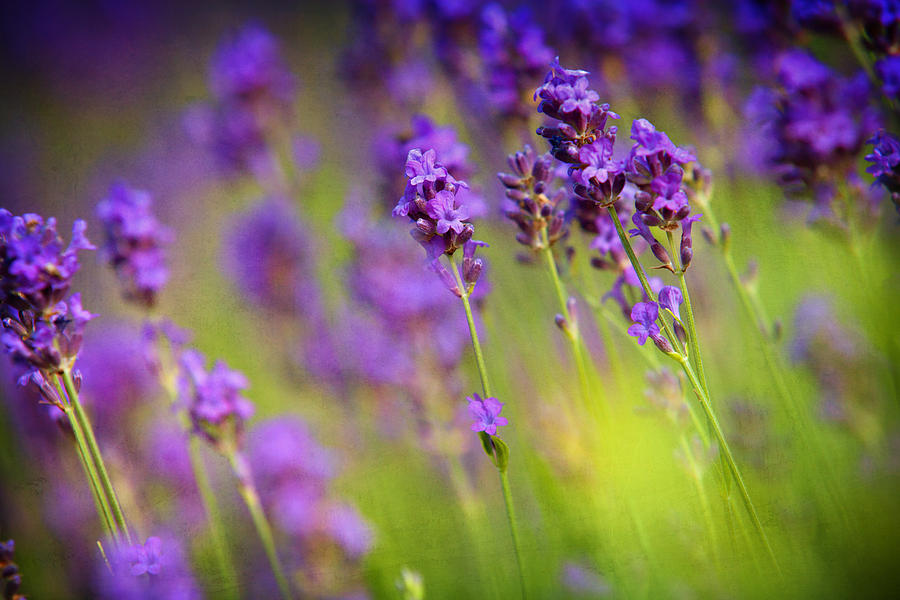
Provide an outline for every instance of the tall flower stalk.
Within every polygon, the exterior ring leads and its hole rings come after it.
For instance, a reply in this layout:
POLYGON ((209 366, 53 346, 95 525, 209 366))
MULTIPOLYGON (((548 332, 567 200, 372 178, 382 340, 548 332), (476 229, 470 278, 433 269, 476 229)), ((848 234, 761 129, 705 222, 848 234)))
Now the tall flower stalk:
MULTIPOLYGON (((122 290, 123 298, 143 310, 146 315, 144 340, 152 345, 151 367, 174 407, 177 401, 176 374, 177 361, 174 356, 178 347, 186 341, 186 335, 170 324, 154 316, 158 296, 169 279, 166 249, 174 238, 173 232, 158 221, 152 209, 152 198, 148 192, 132 188, 122 181, 117 181, 111 187, 106 197, 97 205, 96 212, 103 225, 106 236, 105 242, 101 250, 105 259, 117 274, 122 290)), ((223 586, 234 597, 237 587, 234 568, 217 501, 204 466, 200 446, 194 436, 188 436, 188 448, 191 466, 207 519, 223 586)), ((178 410, 179 423, 187 434, 192 424, 185 410, 178 410)))
POLYGON ((32 384, 40 393, 44 402, 55 406, 65 414, 72 428, 80 461, 87 477, 104 529, 114 545, 131 544, 131 537, 127 522, 101 453, 90 421, 79 399, 80 375, 74 368, 80 350, 85 326, 95 316, 82 307, 80 294, 73 294, 67 299, 73 277, 79 267, 77 251, 95 248, 84 235, 86 224, 79 219, 74 223, 71 243, 66 247, 57 232, 55 218, 45 219, 36 214, 14 215, 0 208, 0 307, 3 329, 0 339, 13 360, 28 370, 19 380, 20 384, 32 384))
POLYGON ((492 390, 470 300, 473 291, 484 269, 483 261, 475 256, 477 248, 488 244, 473 240, 474 226, 469 220, 469 208, 457 192, 469 188, 465 182, 456 180, 437 159, 435 151, 416 148, 409 151, 405 168, 407 183, 405 191, 393 211, 394 216, 407 217, 415 223, 410 235, 425 249, 431 268, 453 294, 462 300, 484 396, 483 400, 477 394, 469 399, 469 412, 476 420, 472 427, 478 434, 484 450, 498 470, 510 532, 512 538, 522 596, 527 595, 515 511, 508 479, 509 448, 497 434, 497 426, 506 425, 506 419, 498 416, 503 405, 492 395, 492 390), (454 253, 463 249, 463 259, 461 265, 454 253), (440 261, 445 255, 449 264, 450 270, 440 261))
POLYGON ((683 183, 685 166, 697 161, 693 153, 672 143, 666 135, 643 118, 633 122, 631 137, 635 142, 625 162, 612 159, 617 127, 607 127, 608 120, 619 117, 605 104, 597 104, 600 95, 590 89, 586 71, 563 69, 556 60, 537 93, 541 100, 538 110, 559 122, 555 125, 538 128, 538 134, 549 141, 552 155, 566 165, 577 197, 607 209, 621 244, 642 287, 645 301, 635 303, 631 310, 632 324, 627 331, 643 345, 649 338, 664 353, 679 364, 693 387, 713 437, 718 445, 725 475, 722 484, 727 498, 732 479, 737 486, 747 513, 774 564, 778 564, 741 474, 711 404, 685 272, 692 261, 692 225, 701 215, 693 215, 683 183), (615 204, 627 181, 634 186, 635 214, 631 217, 635 228, 630 233, 643 239, 662 268, 678 276, 680 289, 668 286, 655 293, 622 225, 615 204), (650 228, 657 228, 664 232, 670 247, 667 251, 650 228), (685 347, 676 334, 676 328, 687 324, 685 347), (680 230, 682 234, 680 247, 676 252, 673 233, 680 230), (679 310, 682 302, 686 310, 683 321, 679 310))

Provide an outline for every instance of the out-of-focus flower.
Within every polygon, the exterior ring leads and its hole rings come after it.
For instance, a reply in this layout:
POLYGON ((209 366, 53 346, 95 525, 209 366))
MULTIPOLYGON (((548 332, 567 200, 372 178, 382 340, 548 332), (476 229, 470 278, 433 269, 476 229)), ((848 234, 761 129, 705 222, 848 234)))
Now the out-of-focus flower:
POLYGON ((25 596, 18 593, 22 582, 22 578, 17 565, 13 561, 13 556, 15 545, 12 539, 5 542, 0 542, 0 584, 2 584, 2 592, 4 600, 26 600, 25 596))
POLYGON ((225 102, 234 101, 253 103, 268 100, 286 104, 292 101, 295 90, 295 83, 281 56, 277 40, 266 30, 258 24, 250 24, 234 32, 221 43, 213 58, 210 73, 210 87, 217 100, 225 102))
POLYGON ((467 397, 469 416, 476 421, 471 426, 471 430, 477 432, 484 432, 490 435, 496 435, 498 426, 507 426, 508 420, 504 417, 499 416, 503 406, 496 398, 490 397, 482 399, 477 393, 473 393, 473 396, 467 397))
POLYGON ((886 188, 896 208, 900 213, 900 141, 883 130, 879 130, 874 137, 867 141, 874 146, 871 154, 866 155, 865 159, 872 164, 867 167, 867 172, 873 175, 876 179, 876 184, 886 188))
POLYGON ((148 600, 162 598, 182 600, 193 600, 202 598, 202 593, 188 567, 189 563, 176 539, 151 536, 142 544, 136 544, 118 549, 108 549, 109 566, 104 563, 97 566, 97 576, 99 596, 105 600, 148 600))
POLYGON ((168 280, 169 272, 166 262, 165 247, 172 242, 173 235, 170 229, 160 224, 152 212, 152 202, 149 193, 128 187, 124 182, 119 181, 112 185, 106 198, 97 205, 96 212, 105 229, 106 241, 102 249, 104 257, 115 270, 123 286, 125 298, 151 308, 155 303, 156 296, 168 280))
POLYGON ((882 89, 885 97, 895 99, 900 97, 900 54, 883 58, 875 64, 875 70, 882 82, 882 89))
POLYGON ((211 371, 207 371, 205 366, 206 360, 204 356, 195 350, 186 350, 180 355, 179 401, 188 411, 195 433, 202 436, 215 446, 231 451, 240 448, 245 421, 253 415, 253 405, 241 394, 249 385, 247 378, 239 371, 232 370, 222 361, 217 361, 211 371))
POLYGON ((309 301, 316 293, 313 281, 312 248, 305 230, 295 211, 284 199, 274 197, 265 199, 247 211, 235 215, 226 229, 222 262, 224 270, 237 288, 253 303, 285 312, 292 312, 309 305, 309 301))

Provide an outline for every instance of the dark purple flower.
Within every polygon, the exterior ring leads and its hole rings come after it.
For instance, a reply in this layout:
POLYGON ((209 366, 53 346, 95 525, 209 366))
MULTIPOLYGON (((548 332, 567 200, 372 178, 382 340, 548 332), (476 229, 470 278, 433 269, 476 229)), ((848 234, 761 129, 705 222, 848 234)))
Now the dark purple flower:
POLYGON ((206 370, 204 356, 195 350, 185 350, 180 357, 180 369, 178 385, 180 403, 188 410, 195 433, 201 435, 216 446, 222 442, 239 444, 245 421, 251 417, 254 411, 253 405, 240 393, 250 385, 247 379, 241 372, 229 369, 224 362, 218 360, 211 371, 206 370))
POLYGON ((499 416, 503 406, 496 398, 490 397, 483 399, 475 392, 472 396, 467 397, 469 414, 475 421, 471 426, 471 430, 477 432, 484 432, 491 436, 496 435, 498 426, 507 426, 508 420, 504 417, 499 416))
POLYGON ((882 88, 883 92, 887 98, 896 99, 900 96, 900 55, 893 55, 882 58, 875 65, 875 70, 882 82, 882 88))
POLYGON ((106 198, 97 205, 96 212, 105 229, 106 241, 102 249, 105 258, 115 270, 122 284, 125 297, 148 307, 154 306, 156 295, 168 280, 169 272, 166 262, 165 247, 174 239, 171 230, 161 225, 152 212, 152 203, 149 193, 128 187, 124 182, 119 181, 112 185, 106 198))
POLYGON ((68 246, 64 246, 62 238, 57 234, 55 218, 44 219, 39 215, 31 213, 16 217, 5 209, 0 209, 0 288, 3 303, 15 302, 14 296, 22 299, 29 305, 28 309, 41 313, 53 309, 68 293, 72 278, 79 268, 77 253, 81 249, 95 249, 84 235, 86 224, 81 219, 73 223, 72 238, 68 246))
POLYGON ((679 308, 683 300, 682 292, 679 288, 672 286, 665 286, 659 291, 658 296, 659 306, 670 311, 676 318, 680 320, 680 313, 679 308))
POLYGON ((4 600, 26 600, 25 596, 18 593, 21 586, 22 580, 17 564, 13 560, 13 556, 15 545, 12 539, 5 542, 0 542, 0 584, 2 584, 2 592, 4 600))
POLYGON ((628 335, 638 338, 639 345, 644 345, 648 337, 657 337, 660 331, 659 327, 656 323, 659 313, 659 306, 654 302, 638 302, 632 307, 631 316, 633 323, 627 330, 628 335))

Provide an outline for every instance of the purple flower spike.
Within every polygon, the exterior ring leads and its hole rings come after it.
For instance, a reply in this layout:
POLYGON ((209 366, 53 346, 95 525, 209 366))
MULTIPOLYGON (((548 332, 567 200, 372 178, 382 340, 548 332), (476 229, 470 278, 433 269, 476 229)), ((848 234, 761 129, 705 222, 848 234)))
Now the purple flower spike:
POLYGON ((464 227, 464 220, 468 218, 469 214, 467 206, 457 206, 457 201, 455 195, 448 191, 444 190, 436 194, 435 198, 428 203, 426 209, 427 214, 436 221, 436 232, 443 235, 451 229, 458 234, 461 233, 464 227))
POLYGON ((660 331, 659 327, 656 323, 659 313, 659 306, 654 302, 639 302, 634 305, 631 312, 631 318, 634 323, 628 328, 627 333, 632 336, 638 338, 639 345, 644 345, 648 337, 657 337, 660 331))
POLYGON ((225 363, 219 360, 211 371, 206 372, 204 355, 194 350, 187 350, 181 354, 181 372, 179 378, 179 393, 181 402, 187 407, 195 431, 216 446, 224 441, 239 443, 243 432, 244 422, 253 415, 253 405, 240 393, 249 386, 248 380, 241 372, 229 369, 225 363))
POLYGON ((680 321, 680 314, 679 309, 680 305, 683 301, 683 297, 681 291, 677 287, 671 286, 664 286, 658 293, 659 304, 662 308, 667 309, 680 321))
POLYGON ((499 416, 503 405, 496 398, 490 397, 483 399, 475 392, 472 396, 467 397, 469 414, 475 421, 471 426, 471 430, 477 432, 483 431, 489 435, 496 435, 498 426, 507 426, 508 420, 504 417, 499 416))
POLYGON ((120 180, 112 185, 106 198, 97 205, 96 212, 104 227, 106 234, 106 242, 102 250, 107 261, 115 270, 123 286, 123 292, 126 298, 152 308, 158 293, 168 280, 169 272, 166 264, 165 247, 172 242, 172 231, 158 222, 152 211, 152 200, 147 192, 130 188, 120 180))

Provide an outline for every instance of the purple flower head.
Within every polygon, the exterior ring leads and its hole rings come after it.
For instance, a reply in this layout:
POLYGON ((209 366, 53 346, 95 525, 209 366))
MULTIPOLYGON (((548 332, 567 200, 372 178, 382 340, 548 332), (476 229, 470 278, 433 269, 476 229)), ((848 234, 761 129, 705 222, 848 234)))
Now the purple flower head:
POLYGON ((308 237, 296 212, 288 202, 280 198, 267 198, 248 210, 235 216, 226 229, 222 261, 224 271, 246 298, 255 304, 281 311, 290 312, 300 308, 299 299, 313 297, 312 250, 308 237))
POLYGON ((295 86, 293 78, 282 59, 277 41, 268 31, 256 24, 250 24, 235 32, 223 42, 217 50, 212 62, 210 77, 210 86, 217 99, 224 101, 254 102, 263 98, 273 100, 285 104, 291 102, 295 86))
POLYGON ((659 291, 658 296, 659 306, 670 311, 676 318, 680 320, 680 315, 679 308, 683 300, 682 293, 679 288, 672 286, 665 286, 659 291))
POLYGON ((893 55, 882 58, 875 65, 875 70, 882 82, 882 88, 883 92, 886 97, 895 99, 900 97, 900 55, 893 55))
POLYGON ((350 559, 358 559, 369 552, 374 542, 374 536, 370 527, 354 507, 346 504, 335 504, 327 509, 326 529, 350 559))
POLYGON ((542 98, 537 110, 552 118, 557 119, 574 129, 574 134, 579 135, 584 134, 589 127, 603 129, 607 116, 615 118, 619 116, 595 104, 599 99, 599 94, 590 88, 586 71, 563 69, 556 57, 551 63, 551 70, 546 76, 543 84, 535 91, 534 98, 542 98))
POLYGON ((671 162, 681 165, 694 161, 696 157, 690 150, 676 146, 664 132, 657 131, 654 125, 645 119, 641 118, 635 120, 632 125, 631 138, 635 141, 634 154, 638 156, 649 156, 655 154, 664 153, 671 157, 671 162))
POLYGON ((431 149, 426 151, 416 148, 409 152, 406 165, 407 184, 405 193, 393 211, 393 216, 406 216, 416 224, 410 232, 414 239, 422 245, 430 259, 438 258, 443 254, 451 255, 473 237, 474 227, 469 221, 470 213, 466 200, 459 192, 468 187, 465 183, 454 179, 443 165, 437 162, 435 150, 431 149))
POLYGON ((126 298, 149 307, 154 306, 156 295, 168 280, 169 272, 166 262, 165 247, 173 241, 172 231, 160 224, 152 212, 152 203, 149 193, 130 188, 120 180, 112 185, 106 198, 97 205, 96 212, 105 229, 106 241, 102 249, 104 257, 115 270, 123 286, 123 292, 126 298))
POLYGON ((52 218, 45 220, 38 214, 12 215, 7 209, 0 209, 0 291, 3 303, 25 301, 30 310, 41 313, 51 310, 68 294, 72 278, 79 268, 77 253, 81 249, 95 249, 84 235, 86 224, 81 220, 76 220, 73 225, 71 242, 66 246, 56 230, 56 220, 52 218))
POLYGON ((152 536, 143 544, 137 544, 109 551, 109 567, 104 563, 97 566, 97 573, 99 597, 103 600, 149 600, 157 598, 169 598, 175 600, 198 600, 204 596, 189 570, 188 562, 178 541, 168 535, 164 538, 152 536))
POLYGON ((2 342, 13 361, 43 372, 56 373, 72 366, 81 348, 85 326, 95 316, 82 307, 80 294, 73 294, 68 301, 62 301, 39 316, 26 309, 17 313, 9 306, 4 307, 7 315, 3 320, 3 332, 0 336, 2 342))
POLYGON ((272 487, 282 482, 296 479, 305 481, 319 488, 336 475, 336 460, 332 453, 317 442, 307 424, 297 417, 282 417, 260 422, 248 434, 247 449, 254 474, 261 487, 272 487))
POLYGON ((194 350, 186 350, 180 356, 179 393, 179 400, 188 411, 195 433, 201 435, 214 445, 222 443, 240 444, 245 421, 251 417, 254 409, 251 403, 240 393, 249 386, 249 382, 241 372, 229 369, 223 361, 217 361, 212 370, 208 372, 205 367, 205 356, 194 350))
POLYGON ((633 323, 627 330, 628 335, 638 338, 639 345, 644 345, 648 337, 657 337, 660 331, 659 326, 655 323, 659 315, 659 306, 654 302, 637 302, 633 307, 631 311, 631 318, 633 323))
POLYGON ((498 426, 507 426, 508 420, 504 417, 499 416, 503 406, 496 398, 490 397, 483 399, 475 392, 472 396, 467 397, 469 414, 475 421, 471 426, 471 430, 477 432, 483 431, 489 435, 496 435, 498 426))
POLYGON ((27 600, 24 596, 18 593, 22 580, 17 564, 13 562, 13 555, 15 546, 14 541, 10 539, 5 542, 0 542, 0 576, 2 576, 3 592, 3 598, 6 600, 27 600))

